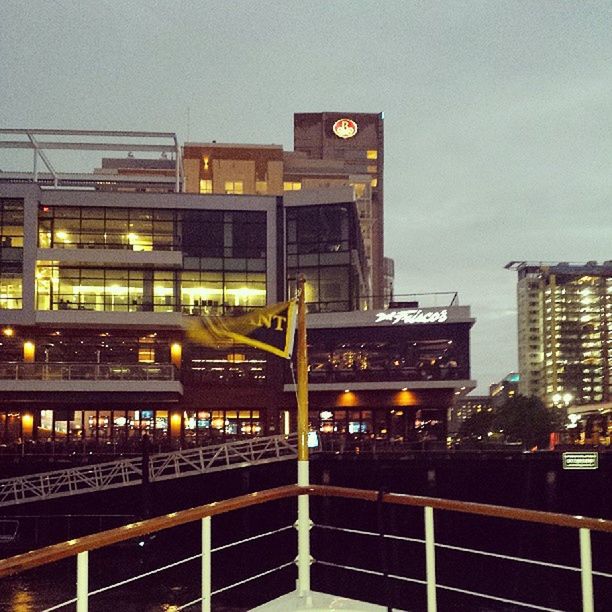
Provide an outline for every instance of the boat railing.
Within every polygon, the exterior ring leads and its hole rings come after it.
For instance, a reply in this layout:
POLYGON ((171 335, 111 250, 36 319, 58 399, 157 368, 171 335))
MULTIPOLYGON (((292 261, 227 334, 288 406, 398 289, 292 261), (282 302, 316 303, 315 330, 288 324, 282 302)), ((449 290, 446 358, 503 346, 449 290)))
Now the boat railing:
MULTIPOLYGON (((388 540, 404 541, 419 546, 424 554, 424 571, 418 576, 407 576, 391 573, 386 562, 381 558, 381 566, 375 569, 320 559, 313 561, 320 569, 334 568, 389 580, 413 583, 424 589, 428 612, 436 612, 438 599, 444 591, 487 600, 488 604, 551 611, 558 610, 543 603, 523 601, 495 594, 443 583, 436 580, 437 564, 443 551, 452 550, 475 555, 487 560, 494 557, 529 566, 542 565, 547 568, 579 574, 582 598, 582 611, 589 612, 595 611, 593 580, 611 580, 612 574, 593 569, 591 535, 594 531, 607 538, 612 531, 612 521, 608 520, 483 504, 377 491, 314 485, 306 486, 288 485, 180 511, 64 542, 5 559, 0 561, 0 577, 10 576, 76 555, 76 595, 69 600, 46 608, 48 612, 76 604, 76 612, 86 612, 90 598, 99 594, 189 562, 200 561, 197 597, 174 608, 180 610, 199 605, 203 611, 210 611, 213 596, 292 566, 296 546, 284 551, 291 557, 275 566, 212 591, 212 553, 250 542, 258 542, 260 559, 266 558, 265 538, 290 529, 296 525, 286 525, 214 548, 212 544, 212 519, 230 512, 302 495, 374 503, 379 510, 378 517, 384 516, 379 509, 387 507, 411 507, 423 515, 423 533, 415 537, 399 532, 389 532, 379 520, 377 531, 354 529, 328 524, 319 524, 311 526, 326 532, 338 532, 353 536, 378 538, 378 542, 388 540), (434 513, 439 521, 442 513, 451 513, 451 518, 459 521, 457 514, 525 522, 549 528, 570 528, 578 531, 579 563, 575 566, 568 563, 551 563, 515 555, 504 555, 492 551, 456 546, 435 540, 434 513), (96 590, 89 590, 89 552, 151 535, 168 529, 200 521, 201 525, 201 549, 195 554, 96 590)), ((335 545, 335 553, 344 554, 348 550, 335 545)), ((334 511, 332 522, 340 518, 340 513, 334 511)), ((602 550, 610 549, 609 540, 602 550)), ((568 559, 574 555, 568 551, 568 559)))

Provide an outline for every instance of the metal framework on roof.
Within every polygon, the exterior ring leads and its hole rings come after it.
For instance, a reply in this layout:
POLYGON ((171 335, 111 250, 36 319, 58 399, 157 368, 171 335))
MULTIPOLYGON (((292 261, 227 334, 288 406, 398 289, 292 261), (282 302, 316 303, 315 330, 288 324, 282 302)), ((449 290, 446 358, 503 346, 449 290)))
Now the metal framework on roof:
POLYGON ((16 129, 0 129, 0 135, 10 137, 5 140, 0 140, 0 149, 28 149, 33 151, 32 172, 0 171, 0 182, 33 182, 50 187, 92 187, 108 185, 170 187, 177 193, 183 190, 183 172, 181 150, 176 134, 171 132, 41 129, 20 128, 16 129), (98 172, 86 173, 64 173, 56 171, 47 154, 48 150, 99 151, 156 152, 162 155, 169 154, 174 155, 174 176, 155 175, 150 173, 111 174, 98 172), (91 137, 102 140, 99 142, 69 140, 75 137, 91 137), (39 172, 39 159, 44 164, 45 171, 39 172), (167 140, 167 143, 154 143, 150 140, 167 140), (55 140, 41 138, 55 136, 55 140), (121 143, 113 139, 125 139, 121 143))

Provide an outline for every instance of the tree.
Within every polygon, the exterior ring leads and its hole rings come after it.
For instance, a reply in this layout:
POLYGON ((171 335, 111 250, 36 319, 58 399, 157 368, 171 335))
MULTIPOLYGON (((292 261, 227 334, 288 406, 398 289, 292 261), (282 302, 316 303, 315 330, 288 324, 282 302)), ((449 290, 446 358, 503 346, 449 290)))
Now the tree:
POLYGON ((563 416, 559 410, 545 406, 541 400, 534 396, 529 397, 517 395, 504 403, 494 411, 493 429, 503 433, 506 442, 521 442, 527 449, 535 446, 546 447, 551 433, 562 428, 563 416))
POLYGON ((474 440, 478 440, 487 441, 489 432, 492 431, 494 412, 485 411, 475 412, 461 424, 459 431, 460 438, 468 438, 474 440))

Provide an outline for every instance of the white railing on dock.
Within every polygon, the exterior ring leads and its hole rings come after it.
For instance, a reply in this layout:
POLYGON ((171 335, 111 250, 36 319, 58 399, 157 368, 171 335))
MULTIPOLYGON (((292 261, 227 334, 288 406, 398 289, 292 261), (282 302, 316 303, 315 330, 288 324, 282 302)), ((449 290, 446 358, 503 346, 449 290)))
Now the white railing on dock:
MULTIPOLYGON (((248 439, 221 444, 151 455, 149 461, 149 482, 156 482, 223 470, 293 459, 297 458, 297 434, 292 434, 248 439)), ((0 507, 58 498, 83 493, 104 491, 121 487, 142 484, 143 458, 133 457, 114 461, 40 473, 0 480, 0 507)))
MULTIPOLYGON (((251 576, 236 581, 217 590, 212 590, 213 553, 231 547, 265 538, 291 528, 286 526, 215 548, 212 547, 212 520, 214 516, 256 505, 304 495, 334 497, 400 506, 423 507, 423 538, 322 525, 317 528, 357 535, 399 540, 423 545, 425 549, 425 579, 391 574, 385 570, 376 570, 321 560, 316 561, 321 567, 340 568, 350 571, 378 576, 383 579, 411 582, 425 587, 428 612, 436 612, 439 592, 443 590, 487 600, 490 605, 495 603, 549 612, 560 612, 558 608, 439 583, 436 579, 436 554, 440 549, 450 549, 485 557, 495 557, 514 562, 531 564, 581 574, 582 612, 595 612, 593 575, 608 580, 612 579, 612 574, 592 569, 591 531, 603 532, 608 538, 612 531, 612 521, 481 504, 407 495, 316 485, 304 486, 288 485, 178 512, 77 539, 0 561, 0 577, 7 576, 76 555, 77 559, 77 576, 76 597, 45 609, 50 612, 76 603, 77 612, 87 612, 89 600, 98 594, 197 559, 201 560, 201 572, 198 597, 176 607, 177 611, 199 604, 202 611, 210 612, 212 596, 291 566, 293 562, 289 561, 251 576), (435 541, 434 512, 451 512, 534 523, 547 526, 577 529, 579 535, 580 567, 551 563, 483 550, 453 546, 435 541), (89 588, 88 553, 94 550, 189 523, 201 521, 201 552, 178 561, 91 592, 89 588)), ((401 602, 409 608, 414 606, 414 602, 401 602)), ((308 609, 306 605, 294 609, 308 609)))

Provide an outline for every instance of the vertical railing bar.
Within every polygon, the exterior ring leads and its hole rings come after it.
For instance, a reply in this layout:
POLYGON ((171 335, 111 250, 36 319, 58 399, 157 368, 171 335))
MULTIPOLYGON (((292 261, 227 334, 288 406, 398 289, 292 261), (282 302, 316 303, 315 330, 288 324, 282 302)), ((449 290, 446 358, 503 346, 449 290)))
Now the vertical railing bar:
POLYGON ((202 551, 201 574, 201 583, 202 599, 201 608, 202 612, 211 612, 211 595, 212 591, 211 570, 212 566, 211 559, 212 540, 211 535, 211 516, 202 518, 202 551))
POLYGON ((77 601, 76 612, 88 612, 88 550, 77 554, 77 601))
POLYGON ((433 508, 429 506, 424 506, 425 533, 426 565, 427 601, 427 612, 436 612, 437 608, 436 595, 436 578, 435 555, 434 517, 433 508))
MULTIPOLYGON (((298 545, 298 554, 297 558, 298 572, 299 597, 308 597, 311 589, 310 578, 310 565, 311 561, 310 548, 310 533, 311 525, 309 507, 309 495, 299 495, 297 501, 298 510, 297 517, 298 545)), ((308 461, 298 461, 298 485, 303 486, 308 486, 309 474, 309 466, 308 461)))
POLYGON ((583 612, 594 612, 594 606, 592 567, 591 544, 590 530, 586 528, 579 528, 580 549, 581 571, 582 601, 583 603, 582 608, 583 612))

